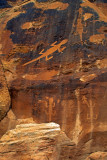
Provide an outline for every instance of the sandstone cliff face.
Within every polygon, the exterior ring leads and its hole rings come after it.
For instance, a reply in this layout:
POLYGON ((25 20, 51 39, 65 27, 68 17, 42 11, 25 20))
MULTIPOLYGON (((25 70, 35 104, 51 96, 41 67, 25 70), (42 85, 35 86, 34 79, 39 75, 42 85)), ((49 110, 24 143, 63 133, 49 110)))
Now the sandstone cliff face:
POLYGON ((0 88, 1 93, 0 102, 0 115, 1 119, 0 126, 0 134, 1 136, 8 130, 15 127, 17 119, 33 117, 34 121, 38 123, 55 122, 60 124, 61 128, 67 135, 77 146, 78 153, 76 157, 85 158, 81 156, 85 154, 88 156, 93 152, 106 152, 107 140, 106 133, 107 135, 107 56, 107 5, 106 1, 96 0, 97 1, 85 0, 62 0, 58 1, 46 0, 20 0, 16 1, 8 0, 0 10, 0 57, 2 65, 0 69, 0 84, 4 87, 0 88))

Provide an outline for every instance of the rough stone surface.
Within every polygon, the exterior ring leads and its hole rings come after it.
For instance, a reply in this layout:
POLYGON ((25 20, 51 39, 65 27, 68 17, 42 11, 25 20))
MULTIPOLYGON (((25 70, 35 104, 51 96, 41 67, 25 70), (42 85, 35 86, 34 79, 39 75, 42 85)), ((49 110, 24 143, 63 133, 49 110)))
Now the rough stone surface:
MULTIPOLYGON (((27 118, 29 119, 18 119, 12 124, 12 120, 9 124, 9 126, 15 124, 14 125, 13 129, 9 128, 7 132, 1 137, 0 142, 0 160, 14 160, 12 159, 19 160, 48 160, 103 160, 101 159, 106 160, 107 156, 107 151, 106 153, 107 147, 106 143, 107 145, 106 133, 94 133, 93 138, 87 142, 84 142, 84 138, 81 143, 77 144, 74 143, 71 139, 67 137, 65 133, 61 131, 59 125, 51 122, 52 123, 46 123, 38 124, 34 122, 32 118, 27 118), (100 143, 98 142, 102 142, 102 144, 100 143), (102 151, 105 150, 105 152, 102 151)), ((15 121, 15 118, 11 110, 8 116, 14 119, 15 121)))
POLYGON ((72 143, 70 139, 64 134, 66 133, 61 132, 58 124, 53 123, 37 124, 33 123, 29 123, 27 124, 21 124, 17 125, 15 129, 9 131, 4 135, 3 136, 0 141, 0 160, 13 160, 11 159, 20 160, 64 160, 69 159, 70 152, 71 152, 74 147, 74 143, 72 143))
POLYGON ((6 131, 15 127, 17 123, 17 119, 23 119, 32 117, 36 123, 56 122, 56 123, 60 124, 61 128, 66 134, 77 145, 75 159, 84 160, 92 153, 97 152, 107 152, 107 138, 106 136, 107 132, 107 5, 106 1, 98 0, 38 0, 8 0, 3 2, 0 8, 0 58, 2 61, 2 67, 0 64, 0 86, 5 86, 4 88, 0 88, 1 93, 0 94, 0 116, 2 120, 0 123, 0 136, 2 136, 6 131), (12 116, 9 118, 7 113, 9 110, 10 103, 9 92, 11 99, 11 110, 12 116))
POLYGON ((15 115, 14 114, 11 109, 10 109, 6 116, 5 115, 5 119, 4 117, 0 122, 0 137, 4 134, 7 132, 5 131, 15 128, 16 124, 17 124, 17 120, 15 115))
POLYGON ((7 83, 4 71, 3 65, 0 59, 0 120, 2 120, 6 115, 9 110, 11 102, 10 97, 10 96, 7 83))
POLYGON ((105 159, 106 160, 107 158, 107 152, 95 152, 97 153, 92 153, 88 158, 87 156, 86 160, 92 160, 90 159, 97 160, 101 160, 105 159))

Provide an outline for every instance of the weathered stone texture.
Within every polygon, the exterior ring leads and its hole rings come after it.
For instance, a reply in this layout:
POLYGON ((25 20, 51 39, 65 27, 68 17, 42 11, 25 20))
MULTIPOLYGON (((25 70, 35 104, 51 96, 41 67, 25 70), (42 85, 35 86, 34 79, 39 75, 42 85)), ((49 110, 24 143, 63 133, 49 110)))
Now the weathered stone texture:
POLYGON ((11 101, 10 98, 9 89, 8 91, 7 81, 5 76, 4 69, 2 62, 0 60, 0 120, 2 120, 6 115, 9 110, 11 101))
POLYGON ((15 129, 9 131, 4 135, 3 136, 0 141, 0 160, 6 160, 6 159, 10 160, 14 159, 17 160, 21 159, 19 160, 49 160, 47 159, 54 160, 65 160, 69 158, 69 154, 72 150, 74 147, 74 143, 72 143, 70 139, 64 133, 60 131, 59 125, 54 123, 36 124, 33 122, 34 123, 21 124, 17 125, 15 129))
POLYGON ((0 123, 0 136, 2 136, 6 131, 15 127, 17 119, 23 119, 32 117, 35 122, 38 123, 54 122, 60 124, 61 128, 66 134, 77 146, 77 151, 74 159, 79 158, 83 160, 88 157, 91 153, 99 151, 100 152, 106 152, 107 140, 106 142, 107 124, 107 5, 106 1, 96 0, 97 1, 85 0, 59 0, 61 1, 53 0, 36 0, 14 1, 7 1, 9 5, 8 7, 4 5, 0 10, 0 56, 4 69, 0 67, 0 85, 4 87, 0 89, 2 90, 0 100, 2 104, 0 109, 2 114, 0 116, 2 120, 0 123), (9 118, 8 115, 3 119, 2 119, 6 114, 10 105, 10 96, 11 98, 11 111, 14 118, 9 118))

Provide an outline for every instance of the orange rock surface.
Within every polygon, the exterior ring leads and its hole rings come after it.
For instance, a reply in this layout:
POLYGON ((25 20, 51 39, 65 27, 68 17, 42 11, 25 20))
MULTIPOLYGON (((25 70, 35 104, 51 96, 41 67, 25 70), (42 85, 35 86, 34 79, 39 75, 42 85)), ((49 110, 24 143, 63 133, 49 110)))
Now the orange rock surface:
MULTIPOLYGON (((105 0, 60 0, 1 0, 0 3, 0 137, 1 137, 14 130, 19 121, 24 122, 20 119, 25 119, 24 124, 30 121, 29 123, 46 123, 53 122, 59 124, 62 130, 70 140, 75 143, 73 150, 68 154, 69 147, 67 145, 67 153, 63 153, 70 156, 64 159, 65 160, 71 159, 76 160, 84 160, 94 158, 98 154, 101 159, 104 152, 105 154, 107 150, 107 70, 107 4, 105 0)), ((9 155, 4 151, 4 158, 9 155)), ((54 154, 50 154, 56 156, 57 154, 57 150, 54 154)), ((33 147, 30 153, 34 153, 33 147)), ((29 159, 29 153, 26 157, 29 159)), ((10 135, 6 136, 11 139, 10 135)), ((18 159, 18 151, 16 154, 18 159)), ((12 151, 11 156, 14 154, 12 151)), ((9 143, 6 147, 8 148, 9 143)), ((23 130, 21 134, 23 135, 23 130)), ((2 144, 7 142, 2 142, 2 144)))

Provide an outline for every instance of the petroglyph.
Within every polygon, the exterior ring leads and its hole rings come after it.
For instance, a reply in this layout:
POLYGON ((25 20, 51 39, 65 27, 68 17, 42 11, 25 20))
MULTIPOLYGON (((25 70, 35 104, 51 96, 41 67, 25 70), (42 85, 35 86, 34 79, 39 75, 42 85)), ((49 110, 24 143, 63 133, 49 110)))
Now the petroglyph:
POLYGON ((54 110, 55 106, 54 98, 52 97, 46 97, 46 102, 45 100, 46 104, 44 110, 44 112, 48 118, 48 121, 51 122, 52 120, 52 116, 55 116, 56 115, 56 111, 54 110))
POLYGON ((36 29, 38 28, 39 29, 43 27, 44 25, 45 17, 40 17, 37 21, 36 19, 36 23, 35 21, 31 22, 26 22, 20 27, 23 29, 28 29, 26 33, 29 33, 30 32, 29 29, 33 29, 31 28, 36 29))
POLYGON ((48 56, 52 54, 58 50, 59 54, 60 53, 66 48, 66 46, 60 47, 63 45, 67 43, 69 41, 67 39, 63 40, 58 44, 56 44, 57 42, 56 40, 55 42, 51 44, 51 48, 50 48, 45 52, 44 53, 44 49, 38 54, 42 55, 38 57, 39 58, 34 59, 29 62, 26 63, 22 66, 25 66, 31 63, 41 59, 44 58, 46 58, 46 62, 47 61, 53 58, 53 56, 49 57, 48 56))
POLYGON ((98 15, 99 16, 99 20, 106 22, 107 22, 107 18, 98 7, 93 4, 87 0, 84 0, 82 4, 80 5, 83 7, 89 7, 93 9, 98 15))
POLYGON ((95 106, 95 102, 94 104, 92 100, 90 97, 89 102, 86 97, 87 96, 83 96, 82 101, 83 99, 83 103, 87 105, 90 111, 90 116, 88 113, 87 115, 87 119, 91 119, 89 120, 93 119, 97 119, 97 115, 94 115, 94 111, 93 111, 95 106))
POLYGON ((93 101, 91 97, 89 98, 91 99, 87 100, 86 96, 83 96, 82 101, 83 99, 83 103, 87 105, 89 109, 89 114, 87 114, 87 120, 90 120, 90 126, 91 124, 90 128, 91 126, 90 130, 91 129, 90 133, 91 131, 90 138, 92 138, 92 137, 94 126, 94 120, 98 119, 97 118, 97 116, 94 112, 95 103, 93 101))
POLYGON ((82 9, 80 7, 79 12, 79 18, 77 20, 77 31, 80 36, 80 39, 82 43, 82 38, 83 30, 82 17, 82 9))

